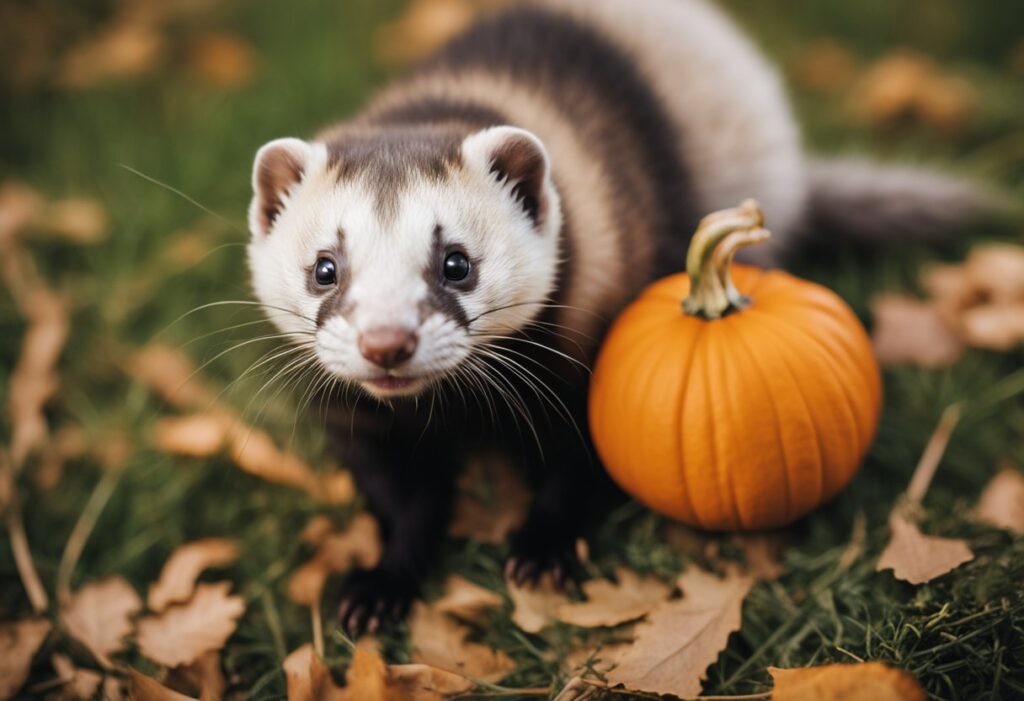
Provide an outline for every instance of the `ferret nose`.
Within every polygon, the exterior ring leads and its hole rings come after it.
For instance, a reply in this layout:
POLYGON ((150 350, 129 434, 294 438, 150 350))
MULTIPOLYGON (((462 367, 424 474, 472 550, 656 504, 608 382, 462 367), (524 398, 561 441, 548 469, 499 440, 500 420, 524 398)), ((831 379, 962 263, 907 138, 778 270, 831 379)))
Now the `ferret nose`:
POLYGON ((412 330, 404 327, 392 326, 381 326, 367 329, 360 334, 358 341, 358 348, 363 357, 379 367, 386 369, 391 369, 400 365, 412 357, 417 347, 418 339, 416 333, 412 330))

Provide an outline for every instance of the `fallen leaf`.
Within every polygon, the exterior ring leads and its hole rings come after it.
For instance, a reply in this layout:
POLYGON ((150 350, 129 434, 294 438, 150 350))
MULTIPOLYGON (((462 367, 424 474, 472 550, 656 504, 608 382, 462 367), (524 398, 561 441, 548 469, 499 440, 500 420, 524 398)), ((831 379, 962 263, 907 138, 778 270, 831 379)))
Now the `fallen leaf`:
POLYGON ((338 505, 351 503, 355 498, 356 490, 352 474, 348 471, 335 468, 324 474, 319 475, 320 486, 317 493, 311 496, 326 504, 338 505))
POLYGON ((380 655, 374 647, 365 643, 358 643, 355 648, 352 661, 346 674, 346 685, 341 696, 346 700, 357 701, 390 701, 395 698, 394 694, 389 693, 387 667, 380 655))
POLYGON ((611 627, 643 617, 664 601, 672 591, 672 587, 654 577, 641 577, 631 570, 619 567, 616 571, 616 583, 606 579, 592 579, 582 583, 582 590, 588 601, 565 603, 556 606, 554 614, 556 619, 562 622, 582 627, 611 627))
POLYGON ((487 462, 477 461, 471 464, 459 480, 459 494, 449 532, 452 537, 473 539, 481 543, 494 544, 503 544, 512 531, 523 523, 531 496, 510 464, 501 460, 487 462))
POLYGON ((459 575, 452 575, 446 580, 442 597, 432 603, 433 609, 471 623, 484 624, 488 621, 488 611, 501 605, 502 597, 497 593, 475 584, 459 575))
POLYGON ((142 609, 142 600, 126 580, 117 575, 101 581, 87 584, 72 594, 70 599, 61 609, 61 622, 71 636, 83 644, 98 661, 106 667, 112 666, 110 655, 124 650, 123 638, 131 632, 133 627, 131 617, 142 609))
POLYGON ((872 337, 876 355, 880 363, 887 366, 909 363, 931 368, 944 367, 955 363, 963 353, 963 343, 944 321, 934 305, 920 301, 905 295, 889 293, 875 296, 870 304, 874 319, 872 337))
POLYGON ((908 672, 877 662, 866 662, 857 664, 832 664, 806 668, 784 669, 769 667, 768 671, 773 678, 774 688, 771 697, 773 701, 924 701, 926 695, 915 678, 908 672))
POLYGON ((15 238, 35 220, 42 206, 43 200, 35 190, 25 184, 15 180, 5 180, 0 186, 0 249, 8 247, 13 244, 15 238))
POLYGON ((436 610, 421 602, 416 602, 409 620, 410 642, 413 660, 470 678, 495 683, 516 669, 514 663, 504 652, 466 640, 469 629, 444 613, 436 610))
POLYGON ((120 20, 86 41, 71 48, 64 57, 59 72, 58 82, 64 87, 87 88, 105 81, 138 77, 155 69, 160 62, 165 44, 163 34, 147 23, 120 20))
POLYGON ((571 603, 565 593, 555 586, 550 575, 545 573, 536 585, 518 585, 513 582, 507 582, 509 595, 513 604, 512 622, 527 633, 537 633, 556 620, 559 607, 571 603))
POLYGON ((148 658, 160 664, 174 666, 190 664, 207 651, 221 649, 236 627, 238 618, 244 613, 245 605, 241 597, 229 595, 231 582, 221 582, 213 584, 199 584, 189 602, 172 606, 160 614, 140 619, 137 628, 137 641, 140 651, 148 658))
POLYGON ((164 453, 194 457, 204 457, 216 454, 226 445, 227 433, 223 416, 216 411, 181 417, 163 417, 156 422, 153 428, 152 441, 155 448, 164 453))
POLYGON ((0 699, 11 699, 28 678, 33 657, 51 630, 51 624, 44 619, 27 618, 20 620, 0 624, 0 699))
POLYGON ((132 701, 198 701, 198 700, 170 689, 151 678, 142 674, 131 668, 129 672, 131 682, 129 696, 132 701))
POLYGON ((344 573, 353 567, 372 568, 379 561, 382 549, 377 521, 369 514, 364 512, 354 516, 346 530, 340 533, 330 533, 321 536, 317 550, 313 557, 292 574, 288 584, 288 597, 301 605, 312 606, 320 600, 322 591, 327 578, 331 573, 344 573))
POLYGON ((256 62, 255 52, 250 45, 239 37, 228 33, 211 32, 198 37, 192 45, 189 56, 189 64, 192 71, 200 80, 214 87, 221 88, 233 88, 241 86, 250 81, 254 73, 256 62))
POLYGON ((173 406, 184 409, 193 408, 209 408, 215 397, 214 391, 202 383, 196 375, 196 370, 191 360, 177 349, 167 345, 151 344, 140 349, 129 358, 127 369, 131 376, 173 406))
POLYGON ((440 701, 469 691, 474 687, 474 683, 461 675, 424 664, 406 664, 402 665, 390 665, 388 669, 390 686, 395 692, 396 701, 440 701))
POLYGON ((779 578, 784 572, 784 568, 779 560, 780 552, 784 544, 783 539, 778 533, 748 533, 738 534, 734 537, 743 551, 745 556, 747 572, 758 579, 764 581, 773 581, 779 578))
POLYGON ((580 674, 589 668, 600 674, 605 675, 618 664, 618 660, 633 646, 631 642, 623 642, 605 643, 598 645, 585 645, 569 653, 563 661, 563 668, 566 672, 580 674))
POLYGON ((691 566, 677 581, 684 594, 682 599, 663 603, 650 614, 647 621, 637 625, 635 643, 621 658, 617 667, 607 675, 611 684, 623 684, 627 690, 674 695, 685 698, 699 695, 707 667, 715 661, 727 642, 729 635, 740 627, 743 601, 755 581, 752 577, 730 570, 725 578, 720 578, 691 566))
POLYGON ((949 328, 956 328, 959 324, 960 316, 964 310, 978 302, 983 297, 969 277, 963 265, 932 264, 925 267, 920 276, 921 286, 933 301, 937 311, 949 328))
POLYGON ((964 340, 973 347, 999 351, 1009 351, 1024 342, 1024 298, 1022 301, 1012 304, 996 304, 976 306, 963 312, 960 319, 960 324, 964 340))
POLYGON ((66 301, 54 292, 42 287, 27 291, 24 296, 23 311, 29 323, 23 339, 19 358, 9 379, 8 394, 8 410, 12 424, 10 451, 12 463, 16 466, 23 465, 28 456, 48 438, 48 425, 43 408, 59 387, 59 378, 55 369, 69 330, 69 312, 66 301))
POLYGON ((374 38, 375 54, 382 61, 389 64, 405 64, 428 55, 471 24, 481 3, 473 0, 413 0, 407 6, 403 15, 379 28, 374 38))
POLYGON ((292 486, 303 490, 311 494, 317 494, 320 490, 320 482, 317 474, 297 456, 280 450, 269 435, 257 429, 238 423, 230 430, 229 443, 229 452, 233 461, 242 470, 267 481, 292 486))
POLYGON ((1011 303, 1024 301, 1024 246, 1008 243, 978 245, 973 248, 964 264, 965 272, 970 283, 975 289, 983 293, 988 300, 999 303, 1011 303))
POLYGON ((797 82, 804 87, 814 91, 832 93, 840 92, 846 89, 856 77, 857 61, 847 47, 835 39, 826 38, 814 41, 805 48, 793 66, 793 73, 797 82))
POLYGON ((301 541, 305 544, 313 546, 319 546, 327 536, 331 534, 333 527, 331 520, 323 514, 319 514, 310 519, 299 535, 301 541))
POLYGON ((327 668, 316 654, 312 645, 307 643, 288 655, 282 665, 286 676, 287 694, 288 701, 340 701, 342 692, 334 683, 327 668))
POLYGON ((983 492, 974 513, 976 519, 993 527, 1009 531, 1015 534, 1024 534, 1024 475, 1010 466, 1006 466, 988 483, 983 492))
POLYGON ((184 544, 175 549, 162 568, 158 581, 150 586, 147 601, 148 608, 155 612, 161 612, 171 604, 186 601, 192 596, 199 574, 206 569, 222 567, 236 561, 239 555, 238 547, 230 540, 215 538, 207 538, 184 544))
POLYGON ((172 676, 176 683, 171 685, 184 691, 193 691, 199 695, 200 701, 220 701, 223 697, 227 688, 227 682, 222 671, 219 651, 208 651, 202 655, 190 665, 176 668, 172 672, 172 676))
POLYGON ((95 671, 76 667, 70 658, 57 652, 52 658, 54 670, 62 683, 60 690, 55 696, 55 701, 87 701, 94 698, 103 680, 103 675, 95 671))
POLYGON ((102 240, 109 224, 109 218, 105 209, 98 201, 87 198, 74 197, 55 201, 47 205, 34 222, 36 227, 77 244, 93 244, 102 240))
POLYGON ((876 572, 891 568, 895 577, 913 584, 922 584, 938 577, 973 559, 974 555, 964 540, 924 535, 914 523, 901 513, 899 509, 894 509, 889 518, 891 533, 891 539, 882 553, 876 566, 876 572))

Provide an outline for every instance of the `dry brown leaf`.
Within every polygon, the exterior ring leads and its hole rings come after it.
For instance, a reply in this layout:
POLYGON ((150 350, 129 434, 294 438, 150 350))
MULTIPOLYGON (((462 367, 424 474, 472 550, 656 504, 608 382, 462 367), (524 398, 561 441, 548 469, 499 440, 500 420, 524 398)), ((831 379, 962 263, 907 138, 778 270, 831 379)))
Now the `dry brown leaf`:
POLYGON ((311 559, 294 572, 288 583, 288 596, 299 605, 312 606, 320 600, 322 591, 327 578, 331 573, 343 573, 355 566, 371 569, 379 561, 382 549, 378 524, 370 514, 363 512, 354 516, 346 530, 340 533, 331 533, 321 536, 317 551, 311 559))
POLYGON ((965 540, 924 535, 914 523, 897 509, 890 514, 889 523, 891 531, 891 539, 881 555, 876 566, 876 572, 891 568, 895 577, 913 584, 922 584, 938 577, 973 559, 974 555, 965 540))
POLYGON ((124 649, 123 638, 131 632, 133 627, 131 617, 142 609, 142 600, 126 580, 117 575, 101 581, 87 584, 72 594, 70 600, 62 606, 61 621, 69 634, 83 644, 104 667, 112 665, 109 656, 124 649))
POLYGON ((108 80, 123 79, 141 76, 155 69, 159 63, 164 49, 164 38, 162 33, 148 23, 129 21, 119 21, 88 40, 72 48, 63 58, 58 81, 63 86, 77 88, 87 88, 108 80))
POLYGON ((0 699, 11 699, 28 678, 33 658, 52 628, 48 620, 27 618, 17 621, 0 623, 0 699))
POLYGON ((310 519, 301 532, 299 538, 304 544, 312 546, 319 546, 327 536, 331 534, 333 527, 331 520, 326 516, 322 514, 318 514, 310 519))
POLYGON ((131 684, 129 694, 131 701, 198 701, 198 700, 170 689, 153 679, 138 672, 134 669, 130 669, 131 684))
POLYGON ((42 199, 36 191, 23 183, 13 180, 5 180, 0 186, 0 249, 4 249, 13 244, 15 238, 35 220, 42 205, 42 199))
POLYGON ((208 412, 181 417, 162 417, 154 425, 151 439, 154 447, 164 453, 194 457, 204 457, 216 454, 226 445, 227 431, 223 415, 218 412, 208 412))
POLYGON ((140 620, 137 627, 137 643, 142 653, 151 660, 169 666, 188 665, 208 650, 219 650, 234 631, 239 617, 244 613, 245 605, 241 597, 229 595, 231 582, 221 582, 213 584, 201 584, 196 587, 195 594, 189 602, 172 606, 159 615, 147 617, 140 620))
POLYGON ((615 642, 596 645, 585 645, 569 653, 563 661, 563 669, 568 673, 582 674, 588 667, 603 675, 607 673, 618 664, 618 660, 632 647, 632 642, 615 642))
POLYGON ((516 666, 505 653, 480 644, 466 641, 469 630, 449 616, 418 601, 414 606, 409 622, 411 648, 414 661, 459 674, 469 678, 490 682, 496 682, 513 671, 516 666))
POLYGON ((508 590, 513 606, 512 621, 525 632, 536 633, 556 620, 559 607, 571 603, 565 593, 555 586, 550 575, 545 573, 536 585, 521 586, 507 581, 508 590))
POLYGON ((974 246, 963 266, 970 284, 992 302, 1011 303, 1024 301, 1024 246, 1008 243, 991 243, 974 246))
POLYGON ((29 322, 22 343, 19 359, 9 379, 8 398, 8 410, 13 425, 10 447, 11 460, 16 467, 22 465, 30 453, 40 446, 48 437, 48 425, 43 409, 59 387, 59 378, 55 369, 69 330, 69 311, 65 299, 44 287, 25 291, 23 311, 29 322))
POLYGON ((975 511, 975 519, 992 526, 1018 534, 1024 534, 1024 475, 1015 469, 1007 465, 985 487, 975 511))
POLYGON ((388 669, 390 686, 395 691, 396 701, 437 701, 467 692, 474 687, 473 682, 461 675, 424 664, 406 664, 402 665, 390 665, 388 669))
POLYGON ((55 696, 53 701, 89 701, 94 698, 103 680, 103 675, 95 671, 76 667, 70 658, 60 653, 55 653, 51 660, 55 672, 62 683, 60 690, 55 696))
POLYGON ((617 582, 604 579, 591 579, 581 585, 587 601, 560 604, 555 608, 554 617, 561 622, 582 627, 611 627, 643 617, 664 601, 672 591, 672 587, 654 577, 641 577, 631 570, 620 567, 615 571, 617 582))
POLYGON ((346 674, 346 685, 342 692, 342 697, 347 701, 397 701, 394 694, 389 692, 387 667, 373 644, 361 643, 356 646, 352 661, 346 674))
POLYGON ((519 477, 507 462, 500 460, 487 462, 477 461, 471 464, 459 480, 459 495, 449 533, 455 538, 470 538, 482 543, 495 544, 504 543, 512 531, 523 523, 530 500, 530 495, 519 477))
POLYGON ((920 276, 920 284, 931 299, 938 313, 949 328, 959 330, 961 313, 982 299, 982 295, 969 278, 963 265, 932 264, 925 267, 920 276))
POLYGON ((999 351, 1009 351, 1024 342, 1024 300, 1013 304, 995 304, 972 307, 963 312, 960 321, 963 338, 970 346, 999 351))
POLYGON ((229 440, 229 452, 234 463, 244 471, 267 481, 296 487, 314 495, 320 492, 320 483, 318 475, 304 462, 297 456, 280 450, 267 433, 238 423, 231 430, 229 440))
POLYGON ((870 305, 874 316, 873 343, 879 362, 886 366, 909 363, 932 368, 948 366, 956 362, 963 353, 963 343, 944 321, 934 305, 920 301, 905 295, 889 293, 875 296, 870 305))
POLYGON ((926 695, 915 678, 908 672, 877 662, 867 662, 856 664, 833 664, 814 667, 790 669, 768 668, 774 683, 772 701, 924 701, 926 695))
POLYGON ((102 240, 107 230, 109 219, 107 212, 101 203, 93 199, 76 197, 54 201, 48 205, 35 220, 35 225, 44 231, 51 233, 78 244, 93 244, 102 240))
POLYGON ((840 92, 846 89, 856 77, 857 61, 847 47, 835 39, 826 38, 814 41, 803 50, 793 67, 794 76, 797 82, 804 87, 814 91, 832 93, 840 92))
POLYGON ((735 539, 743 550, 748 573, 763 581, 773 581, 777 579, 784 573, 784 569, 779 559, 784 542, 782 536, 776 532, 768 533, 747 533, 735 535, 735 539))
POLYGON ((342 690, 335 685, 329 671, 315 652, 312 644, 307 643, 289 654, 283 662, 283 667, 286 677, 288 701, 340 701, 342 690))
POLYGON ((202 655, 190 665, 176 668, 171 671, 169 686, 187 693, 198 693, 200 701, 220 701, 223 697, 227 688, 227 682, 221 668, 220 651, 209 651, 202 655))
POLYGON ((155 612, 161 612, 171 604, 186 601, 193 594, 198 577, 205 569, 222 567, 237 560, 239 553, 237 545, 228 539, 207 538, 184 544, 175 549, 162 568, 158 581, 150 585, 147 601, 148 608, 155 612))
POLYGON ((205 385, 195 374, 196 370, 191 360, 174 347, 160 344, 150 344, 140 349, 130 357, 127 366, 128 372, 132 377, 173 406, 184 409, 193 408, 208 408, 213 402, 215 395, 214 391, 205 385))
POLYGON ((436 610, 453 616, 459 619, 473 623, 482 624, 487 623, 489 610, 502 605, 502 597, 497 593, 475 584, 459 575, 450 575, 446 581, 442 597, 433 602, 432 606, 436 610))
POLYGON ((403 15, 379 28, 374 38, 375 54, 381 61, 390 64, 404 64, 426 56, 470 25, 482 3, 478 0, 411 0, 403 15))
POLYGON ((650 614, 647 621, 637 625, 635 643, 621 658, 617 667, 607 675, 612 684, 623 684, 628 690, 670 694, 685 698, 699 695, 707 667, 715 661, 727 642, 729 635, 740 627, 743 601, 755 581, 752 577, 731 570, 725 578, 720 578, 691 566, 677 581, 684 594, 684 599, 664 603, 650 614))
POLYGON ((241 86, 249 82, 254 74, 256 63, 255 51, 248 43, 239 37, 228 33, 211 32, 198 37, 191 48, 189 62, 192 72, 202 81, 216 88, 233 88, 241 86))
POLYGON ((335 505, 348 504, 354 500, 356 492, 353 476, 349 471, 336 468, 324 474, 319 475, 320 486, 318 492, 312 496, 323 503, 335 505))

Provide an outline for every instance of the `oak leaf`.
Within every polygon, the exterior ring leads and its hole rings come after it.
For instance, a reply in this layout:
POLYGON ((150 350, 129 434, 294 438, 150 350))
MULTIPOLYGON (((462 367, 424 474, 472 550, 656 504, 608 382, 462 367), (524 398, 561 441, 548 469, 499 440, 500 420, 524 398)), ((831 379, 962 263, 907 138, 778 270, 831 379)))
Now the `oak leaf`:
POLYGON ((891 539, 882 553, 876 566, 876 572, 891 568, 895 577, 913 584, 922 584, 938 577, 973 559, 974 555, 964 540, 924 535, 915 524, 897 508, 890 515, 889 522, 891 533, 891 539))
POLYGON ((1024 475, 1012 467, 1006 466, 990 481, 983 491, 974 513, 977 520, 997 528, 1009 531, 1015 534, 1024 534, 1024 475))
POLYGON ((198 585, 192 598, 186 603, 172 606, 160 614, 142 619, 138 623, 137 641, 140 649, 145 656, 158 663, 173 667, 190 664, 207 651, 221 649, 236 627, 238 618, 244 613, 245 605, 241 597, 229 595, 230 582, 198 585))
POLYGON ((155 612, 161 612, 171 604, 186 601, 193 594, 198 577, 205 569, 225 566, 235 561, 239 555, 238 546, 230 540, 215 538, 207 538, 183 544, 174 550, 162 568, 158 581, 150 586, 147 601, 148 608, 155 612))
POLYGON ((104 666, 112 666, 109 656, 124 649, 123 638, 133 630, 131 617, 142 609, 142 601, 131 585, 122 577, 114 576, 101 581, 87 584, 72 594, 69 601, 61 608, 61 620, 68 633, 88 648, 91 654, 104 666))
POLYGON ((568 597, 554 584, 550 574, 545 574, 536 584, 518 585, 513 582, 508 582, 508 591, 513 604, 512 622, 527 633, 537 633, 556 620, 559 607, 570 603, 568 597))
POLYGON ((674 695, 685 698, 699 695, 707 667, 715 661, 726 645, 729 635, 740 627, 743 601, 754 583, 753 577, 730 570, 724 579, 691 566, 676 582, 684 594, 682 599, 663 603, 649 615, 648 620, 637 625, 635 643, 621 658, 617 667, 607 675, 611 684, 623 684, 627 690, 674 695))
POLYGON ((48 620, 27 618, 12 622, 0 623, 0 699, 11 699, 28 678, 33 657, 48 635, 52 627, 48 620))
POLYGON ((935 305, 917 300, 906 295, 887 293, 873 297, 871 308, 874 318, 872 338, 876 356, 882 365, 889 366, 908 363, 931 368, 943 367, 954 364, 963 354, 963 343, 943 319, 935 305))
POLYGON ((489 610, 501 605, 503 599, 499 594, 473 583, 459 575, 452 575, 446 580, 442 597, 433 602, 432 606, 436 610, 468 622, 480 624, 486 623, 489 610))
POLYGON ((409 622, 412 656, 414 661, 471 678, 489 682, 496 682, 514 670, 515 665, 505 653, 478 643, 466 641, 469 629, 449 616, 418 601, 414 606, 409 622))
POLYGON ((915 678, 909 673, 878 662, 867 662, 856 664, 835 664, 793 669, 767 668, 774 682, 774 688, 771 697, 773 701, 924 701, 926 695, 915 678))
POLYGON ((459 480, 459 494, 449 532, 451 536, 458 538, 470 538, 482 543, 501 544, 505 542, 512 531, 523 523, 530 500, 530 494, 519 477, 507 462, 500 460, 486 462, 478 461, 471 464, 459 480))
POLYGON ((616 582, 604 579, 592 579, 582 583, 582 590, 588 601, 565 603, 556 606, 554 613, 556 620, 581 627, 610 627, 643 617, 665 600, 673 588, 655 577, 641 577, 631 570, 619 567, 616 571, 616 582))

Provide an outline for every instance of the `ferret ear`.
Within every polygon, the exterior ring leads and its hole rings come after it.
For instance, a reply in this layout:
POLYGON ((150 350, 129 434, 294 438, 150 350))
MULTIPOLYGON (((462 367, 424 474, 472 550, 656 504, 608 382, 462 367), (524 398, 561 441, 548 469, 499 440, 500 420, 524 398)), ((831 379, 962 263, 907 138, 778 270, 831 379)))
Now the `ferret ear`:
POLYGON ((313 151, 313 146, 306 142, 295 138, 281 138, 267 143, 257 152, 254 164, 252 179, 254 197, 249 211, 250 227, 254 234, 267 234, 283 209, 285 196, 292 187, 301 181, 306 170, 313 151))
POLYGON ((487 128, 466 138, 462 148, 465 161, 483 172, 489 177, 495 177, 500 184, 512 186, 511 193, 536 227, 540 229, 547 220, 553 197, 549 158, 542 142, 529 131, 509 126, 487 128))

